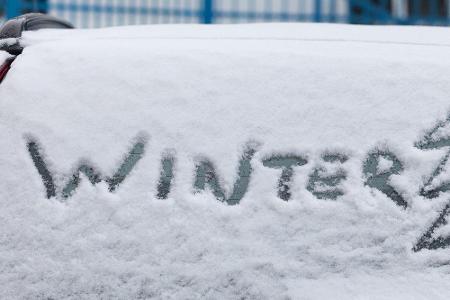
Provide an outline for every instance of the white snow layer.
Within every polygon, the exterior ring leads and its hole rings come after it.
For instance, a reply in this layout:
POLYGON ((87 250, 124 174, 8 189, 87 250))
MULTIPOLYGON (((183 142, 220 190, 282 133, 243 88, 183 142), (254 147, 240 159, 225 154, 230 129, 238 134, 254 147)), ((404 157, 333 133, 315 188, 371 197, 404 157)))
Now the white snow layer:
POLYGON ((140 298, 193 299, 450 299, 450 248, 412 252, 412 248, 449 200, 445 194, 429 200, 418 192, 446 152, 442 150, 422 150, 413 146, 440 121, 445 121, 450 107, 450 28, 376 27, 332 25, 287 25, 275 24, 227 26, 151 26, 69 31, 46 30, 25 34, 23 43, 27 46, 0 87, 0 299, 135 299, 140 298), (47 199, 44 184, 25 146, 31 137, 37 140, 59 189, 71 176, 81 160, 88 161, 101 173, 111 177, 138 135, 148 137, 144 156, 115 192, 109 192, 106 183, 92 185, 84 174, 73 196, 64 201, 59 197, 47 199), (204 157, 213 162, 222 185, 229 195, 236 178, 239 158, 248 142, 259 145, 251 163, 253 168, 249 188, 239 205, 230 206, 218 201, 211 192, 193 193, 195 162, 204 157), (370 150, 389 149, 403 164, 403 171, 391 177, 391 184, 409 204, 405 210, 378 190, 365 186, 362 166, 370 150), (324 164, 321 155, 337 150, 350 158, 341 167, 347 175, 341 184, 344 194, 335 200, 316 198, 306 187, 312 170, 324 164), (290 201, 283 201, 276 195, 280 170, 265 167, 262 162, 268 155, 292 153, 307 159, 308 163, 294 168, 290 201), (156 199, 162 156, 169 151, 175 158, 174 179, 168 199, 156 199))
POLYGON ((3 64, 4 61, 9 57, 11 56, 8 53, 4 51, 0 51, 0 65, 3 64))

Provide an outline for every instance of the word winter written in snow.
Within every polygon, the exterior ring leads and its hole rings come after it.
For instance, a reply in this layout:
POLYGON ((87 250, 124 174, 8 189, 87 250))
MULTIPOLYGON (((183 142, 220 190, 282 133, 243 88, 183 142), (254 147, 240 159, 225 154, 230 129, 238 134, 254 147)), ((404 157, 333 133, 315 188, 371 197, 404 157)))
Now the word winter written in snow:
MULTIPOLYGON (((43 155, 42 146, 33 138, 28 138, 27 147, 33 162, 43 181, 46 190, 47 198, 57 197, 57 190, 63 199, 69 198, 76 190, 81 180, 80 173, 84 174, 93 185, 102 181, 106 182, 111 192, 116 190, 143 156, 147 140, 143 138, 138 138, 114 174, 110 177, 103 176, 87 161, 79 162, 74 172, 61 189, 57 189, 55 182, 43 155)), ((248 144, 238 163, 238 174, 231 192, 228 196, 224 189, 221 185, 214 164, 206 158, 197 161, 193 186, 196 192, 205 191, 208 187, 217 199, 230 205, 238 205, 247 190, 252 172, 251 161, 257 150, 256 145, 248 144)), ((401 208, 406 209, 409 205, 390 183, 391 175, 402 173, 403 165, 397 156, 388 150, 374 150, 367 155, 362 168, 366 186, 379 190, 401 208), (389 163, 387 168, 379 168, 382 160, 389 163)), ((341 185, 348 175, 342 165, 349 159, 347 155, 340 153, 324 153, 321 158, 323 164, 314 168, 309 176, 306 189, 319 199, 335 200, 344 194, 341 185), (326 166, 330 164, 336 165, 331 172, 326 166)), ((280 174, 278 179, 277 196, 287 202, 291 197, 290 188, 295 169, 308 163, 307 158, 299 155, 277 153, 262 160, 263 166, 279 170, 280 174)), ((443 208, 438 217, 419 239, 413 248, 415 252, 425 249, 436 249, 450 246, 450 237, 434 236, 436 229, 447 224, 447 217, 450 213, 450 203, 443 208)), ((424 138, 414 145, 423 151, 437 149, 450 146, 450 136, 439 137, 439 133, 450 127, 450 117, 444 121, 440 122, 426 134, 424 138)), ((162 156, 160 176, 157 186, 157 198, 166 199, 170 192, 174 176, 175 157, 168 153, 162 156)), ((437 186, 432 183, 443 171, 450 157, 450 147, 446 154, 420 190, 420 195, 427 198, 436 198, 439 194, 450 190, 450 182, 445 182, 437 186)))

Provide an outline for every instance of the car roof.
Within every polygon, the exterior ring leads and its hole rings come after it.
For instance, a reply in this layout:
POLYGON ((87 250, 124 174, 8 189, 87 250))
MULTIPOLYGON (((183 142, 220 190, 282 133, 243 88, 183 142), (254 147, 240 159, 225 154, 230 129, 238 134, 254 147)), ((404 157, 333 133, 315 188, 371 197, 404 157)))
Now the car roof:
POLYGON ((402 43, 436 45, 449 45, 448 38, 448 28, 444 27, 416 26, 376 26, 337 24, 285 23, 265 23, 260 24, 221 25, 183 24, 127 26, 73 31, 63 30, 41 30, 37 32, 25 32, 26 42, 38 42, 47 40, 76 39, 122 39, 145 38, 162 38, 185 39, 189 38, 208 39, 243 39, 294 40, 324 40, 333 41, 395 43, 402 43))

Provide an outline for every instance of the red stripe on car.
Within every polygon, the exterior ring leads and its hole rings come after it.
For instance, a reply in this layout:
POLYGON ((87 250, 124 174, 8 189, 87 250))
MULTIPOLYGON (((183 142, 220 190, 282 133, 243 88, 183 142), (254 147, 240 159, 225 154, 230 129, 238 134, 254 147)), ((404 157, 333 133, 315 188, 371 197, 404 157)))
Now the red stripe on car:
POLYGON ((12 62, 14 61, 15 57, 11 57, 13 58, 8 58, 0 67, 0 83, 1 83, 10 69, 11 67, 12 62))

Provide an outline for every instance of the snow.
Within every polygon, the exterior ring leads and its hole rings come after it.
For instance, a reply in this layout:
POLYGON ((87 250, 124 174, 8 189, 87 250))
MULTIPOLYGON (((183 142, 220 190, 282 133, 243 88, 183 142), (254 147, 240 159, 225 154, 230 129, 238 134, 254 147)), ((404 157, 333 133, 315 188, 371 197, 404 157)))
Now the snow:
MULTIPOLYGON (((281 299, 448 299, 450 295, 449 266, 450 248, 411 250, 449 200, 446 193, 429 200, 418 193, 448 150, 423 150, 413 146, 449 114, 450 76, 449 29, 417 27, 373 27, 337 25, 271 24, 267 25, 167 26, 147 26, 89 30, 46 30, 24 34, 24 49, 0 87, 0 229, 0 298, 109 298, 126 299, 140 298, 281 299), (30 138, 36 140, 54 178, 58 194, 82 161, 91 163, 104 177, 112 177, 135 141, 146 138, 145 154, 113 193, 104 181, 93 186, 82 173, 80 186, 69 199, 47 198, 44 185, 26 147, 30 138), (194 193, 195 164, 206 158, 214 164, 220 183, 228 195, 234 186, 240 158, 249 144, 257 150, 251 161, 253 170, 247 192, 238 205, 230 206, 218 201, 211 192, 194 193), (394 153, 404 169, 388 181, 409 205, 403 209, 382 192, 364 184, 363 164, 373 149, 394 153), (265 167, 261 161, 275 154, 304 157, 308 163, 293 167, 289 201, 282 200, 276 195, 281 169, 265 167), (320 176, 344 171, 346 178, 338 184, 345 194, 334 200, 316 198, 307 188, 309 177, 318 167, 320 176), (162 157, 168 153, 174 156, 174 179, 168 199, 156 198, 162 157), (343 153, 349 160, 335 163, 324 160, 325 153, 343 153)), ((378 173, 390 170, 393 162, 382 156, 377 166, 378 173)), ((450 233, 444 225, 435 233, 450 233)), ((326 185, 317 184, 319 189, 328 190, 326 185)))
POLYGON ((9 57, 11 56, 6 52, 4 51, 0 51, 0 64, 1 64, 9 57))
POLYGON ((16 42, 17 44, 17 39, 15 38, 4 38, 6 39, 1 39, 0 42, 0 47, 10 46, 15 44, 16 42))
POLYGON ((383 173, 388 171, 392 168, 393 164, 394 163, 390 160, 382 157, 383 158, 380 158, 378 166, 378 171, 379 173, 383 173))

